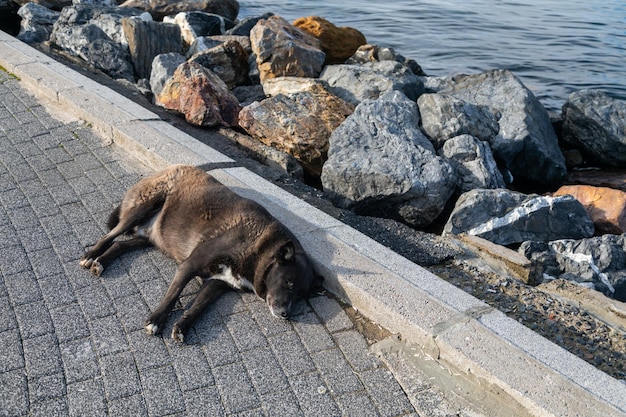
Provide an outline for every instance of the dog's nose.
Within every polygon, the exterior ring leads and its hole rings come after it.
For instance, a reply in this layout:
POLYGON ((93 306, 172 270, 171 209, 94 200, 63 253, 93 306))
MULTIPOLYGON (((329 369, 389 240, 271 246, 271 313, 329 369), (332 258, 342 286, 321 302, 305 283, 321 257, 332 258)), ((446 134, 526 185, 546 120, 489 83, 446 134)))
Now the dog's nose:
POLYGON ((287 311, 281 311, 280 314, 281 317, 285 319, 289 316, 288 315, 287 311))

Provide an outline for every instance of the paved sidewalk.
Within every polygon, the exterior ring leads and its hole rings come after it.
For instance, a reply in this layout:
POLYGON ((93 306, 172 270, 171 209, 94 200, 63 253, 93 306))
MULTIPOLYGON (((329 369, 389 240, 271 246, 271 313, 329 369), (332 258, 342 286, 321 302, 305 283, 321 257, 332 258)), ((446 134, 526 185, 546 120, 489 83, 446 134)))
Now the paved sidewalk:
MULTIPOLYGON (((148 250, 124 256, 97 279, 78 266, 78 258, 102 235, 107 216, 129 186, 150 170, 126 155, 122 150, 95 135, 88 126, 55 120, 11 75, 0 69, 0 353, 0 415, 84 416, 239 415, 253 416, 418 415, 398 383, 380 361, 368 352, 365 340, 336 302, 322 294, 302 304, 301 314, 289 322, 273 319, 264 303, 251 294, 228 293, 215 304, 191 330, 186 345, 178 345, 163 337, 150 337, 142 331, 142 322, 157 304, 174 274, 175 264, 156 251, 148 250)), ((183 303, 188 302, 199 287, 195 282, 184 294, 183 303)), ((181 314, 180 304, 172 315, 181 314)))

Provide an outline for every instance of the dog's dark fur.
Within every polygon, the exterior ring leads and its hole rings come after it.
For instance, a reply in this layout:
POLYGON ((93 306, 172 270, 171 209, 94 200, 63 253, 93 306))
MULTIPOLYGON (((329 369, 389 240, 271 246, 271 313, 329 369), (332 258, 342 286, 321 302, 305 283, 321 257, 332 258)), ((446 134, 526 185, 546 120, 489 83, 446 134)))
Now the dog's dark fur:
POLYGON ((258 204, 235 194, 203 171, 192 166, 177 165, 140 181, 127 191, 120 205, 111 215, 109 222, 110 232, 105 235, 81 259, 80 264, 98 276, 112 260, 132 249, 153 245, 175 260, 179 265, 176 275, 157 309, 150 315, 145 324, 147 332, 153 335, 161 330, 181 291, 194 276, 206 278, 194 301, 173 328, 172 339, 183 341, 186 330, 208 305, 230 287, 251 289, 267 303, 274 316, 288 318, 294 303, 311 289, 316 279, 309 259, 292 233, 258 204), (132 236, 127 240, 114 240, 125 232, 132 236))

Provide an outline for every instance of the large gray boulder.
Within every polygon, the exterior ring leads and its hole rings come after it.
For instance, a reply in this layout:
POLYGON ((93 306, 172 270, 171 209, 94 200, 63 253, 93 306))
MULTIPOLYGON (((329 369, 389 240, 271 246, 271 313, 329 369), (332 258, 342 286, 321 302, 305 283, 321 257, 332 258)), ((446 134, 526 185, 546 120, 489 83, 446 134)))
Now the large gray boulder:
POLYGON ((197 63, 211 70, 219 76, 226 84, 231 89, 239 85, 243 85, 248 84, 249 80, 248 73, 248 54, 240 43, 234 40, 227 40, 227 41, 207 50, 198 53, 192 56, 188 61, 197 63))
POLYGON ((436 154, 432 145, 418 128, 419 118, 416 103, 398 91, 389 91, 376 100, 364 100, 346 120, 331 134, 327 161, 323 167, 321 178, 324 189, 339 206, 365 213, 374 213, 386 217, 398 218, 415 227, 426 227, 442 212, 448 199, 455 190, 457 178, 451 165, 436 154))
POLYGON ((152 61, 150 77, 150 85, 152 93, 156 96, 161 92, 166 82, 171 78, 178 67, 180 65, 186 61, 186 57, 179 53, 172 52, 172 53, 159 54, 152 61))
POLYGON ((564 142, 581 150, 593 162, 609 166, 626 166, 626 102, 614 99, 599 90, 582 90, 571 94, 562 109, 563 119, 562 135, 564 142))
POLYGON ((142 12, 136 9, 78 4, 63 9, 59 18, 55 23, 50 38, 51 43, 73 55, 79 57, 95 67, 115 78, 122 78, 134 82, 134 73, 127 43, 122 24, 122 19, 126 17, 140 16, 142 12))
POLYGON ((504 163, 505 167, 512 174, 515 181, 527 181, 553 188, 560 185, 566 174, 565 160, 559 148, 557 138, 547 111, 535 96, 514 74, 507 70, 495 70, 477 74, 456 76, 444 79, 438 79, 436 83, 428 82, 429 86, 441 94, 449 95, 476 105, 489 107, 494 114, 500 114, 499 122, 499 132, 490 143, 496 158, 504 163))
POLYGON ((459 181, 459 188, 462 193, 476 188, 485 189, 505 188, 506 185, 494 159, 490 148, 487 142, 482 141, 470 135, 460 135, 446 141, 439 152, 441 156, 448 158, 456 168, 459 181))
POLYGON ((608 235, 600 236, 578 240, 560 240, 549 242, 525 242, 520 246, 519 251, 542 268, 543 273, 555 278, 567 279, 602 292, 621 301, 626 301, 626 235, 608 235))
POLYGON ((401 92, 414 101, 423 91, 423 85, 419 78, 406 66, 396 61, 385 60, 380 62, 373 62, 362 64, 352 64, 330 65, 326 66, 320 75, 320 79, 326 82, 333 93, 347 101, 355 105, 366 99, 375 99, 387 92, 396 90, 401 92))
POLYGON ((515 244, 530 240, 535 241, 548 241, 562 239, 579 239, 593 236, 594 230, 593 222, 580 202, 570 195, 555 197, 530 195, 530 196, 503 189, 489 190, 476 189, 463 194, 459 198, 451 215, 444 228, 444 234, 456 234, 465 233, 483 238, 497 244, 506 245, 515 244))
POLYGON ((483 141, 491 142, 499 131, 499 126, 498 122, 499 114, 495 114, 486 106, 476 105, 451 96, 438 94, 423 94, 417 100, 422 122, 422 128, 435 144, 437 148, 441 147, 446 140, 464 134, 471 135, 483 141))
POLYGON ((61 14, 39 4, 30 2, 19 8, 17 13, 21 18, 20 27, 20 31, 17 38, 26 43, 32 44, 47 41, 49 38, 54 24, 61 14))

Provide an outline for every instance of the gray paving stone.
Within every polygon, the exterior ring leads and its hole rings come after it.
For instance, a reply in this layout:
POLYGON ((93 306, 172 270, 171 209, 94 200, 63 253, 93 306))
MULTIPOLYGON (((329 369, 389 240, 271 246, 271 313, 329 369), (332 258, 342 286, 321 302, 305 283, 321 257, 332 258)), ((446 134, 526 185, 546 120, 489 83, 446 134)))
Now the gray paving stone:
POLYGON ((330 332, 335 332, 343 330, 351 329, 354 325, 341 306, 336 300, 325 295, 320 296, 311 298, 308 300, 315 311, 330 332))
POLYGON ((110 316, 115 313, 115 308, 112 301, 109 297, 105 288, 98 283, 75 290, 75 293, 85 315, 89 319, 100 318, 110 316))
POLYGON ((31 404, 57 397, 64 396, 66 393, 66 387, 65 378, 63 373, 59 373, 57 374, 49 375, 36 378, 28 378, 28 391, 30 398, 30 402, 31 404))
POLYGON ((110 355, 101 358, 101 364, 106 395, 109 400, 112 400, 137 394, 141 391, 141 384, 138 372, 133 356, 129 351, 116 354, 110 355))
POLYGON ((294 394, 291 390, 286 390, 282 391, 276 391, 261 395, 263 407, 267 411, 267 415, 273 417, 291 417, 304 416, 304 414, 299 406, 298 401, 294 394))
POLYGON ((69 412, 69 416, 75 417, 92 416, 107 416, 107 408, 104 399, 105 398, 103 384, 101 380, 87 380, 68 385, 67 389, 68 393, 69 412))
POLYGON ((142 297, 138 293, 119 298, 115 298, 113 302, 117 311, 117 316, 119 317, 122 324, 128 333, 143 329, 143 324, 149 314, 149 310, 142 297))
POLYGON ((58 343, 55 334, 47 334, 34 338, 23 340, 23 350, 27 374, 32 378, 50 375, 62 372, 63 370, 58 343))
POLYGON ((91 247, 103 236, 104 232, 101 226, 92 221, 78 224, 72 224, 72 228, 83 248, 81 255, 82 256, 87 248, 91 247))
POLYGON ((348 331, 338 332, 333 335, 339 347, 352 367, 358 372, 360 372, 378 367, 380 366, 380 361, 371 353, 363 336, 355 330, 346 330, 348 331))
POLYGON ((213 372, 218 390, 226 411, 228 414, 237 413, 250 409, 259 407, 261 404, 257 394, 246 370, 241 362, 237 362, 232 364, 214 368, 213 372))
MULTIPOLYGON (((25 264, 23 268, 14 267, 9 270, 22 269, 19 273, 6 274, 3 267, 4 282, 9 296, 13 305, 18 305, 37 301, 42 299, 42 295, 36 279, 32 271, 24 270, 28 268, 25 264)), ((17 248, 16 247, 15 253, 19 255, 8 261, 17 263, 28 262, 26 255, 17 248), (24 259, 20 258, 22 253, 23 253, 24 259)), ((4 261, 1 257, 3 263, 0 266, 4 265, 4 261)))
POLYGON ((4 332, 4 331, 17 328, 17 323, 13 309, 13 308, 7 295, 2 295, 4 296, 0 296, 0 332, 4 332))
POLYGON ((56 237, 52 243, 54 249, 62 263, 75 261, 77 263, 84 253, 84 249, 78 238, 73 234, 67 234, 56 237))
POLYGON ((222 417, 226 415, 218 389, 214 386, 184 392, 184 396, 186 407, 186 414, 192 416, 222 417))
POLYGON ((60 417, 69 415, 69 410, 66 397, 58 397, 54 398, 37 402, 30 405, 30 416, 35 417, 60 417))
POLYGON ((316 371, 311 373, 301 374, 290 378, 290 383, 297 398, 300 406, 305 416, 339 416, 341 413, 337 405, 333 399, 328 388, 325 384, 323 380, 316 371))
POLYGON ((57 275, 63 272, 62 264, 52 248, 49 248, 27 253, 33 271, 38 279, 43 279, 57 275))
POLYGON ((324 351, 313 354, 311 356, 317 368, 326 382, 326 386, 330 389, 333 394, 340 395, 360 390, 364 388, 345 358, 339 349, 331 349, 333 350, 324 351))
POLYGON ((354 393, 350 393, 337 398, 337 401, 342 413, 342 415, 347 416, 372 417, 376 417, 380 415, 377 411, 371 400, 365 392, 355 392, 354 393))
POLYGON ((138 367, 141 370, 149 368, 161 367, 171 363, 171 358, 161 336, 151 336, 147 334, 142 329, 128 334, 128 339, 138 367))
POLYGON ((43 171, 54 168, 54 163, 44 154, 39 155, 34 155, 26 158, 29 164, 37 171, 43 171))
POLYGON ((43 301, 40 300, 32 303, 19 305, 14 309, 20 332, 23 339, 28 339, 50 333, 54 330, 53 324, 48 310, 43 301))
POLYGON ((372 398, 381 416, 395 416, 408 413, 414 410, 406 396, 397 382, 388 370, 381 368, 372 370, 361 373, 361 379, 367 391, 372 398))
POLYGON ((73 290, 69 282, 64 274, 58 274, 38 281, 46 305, 50 310, 65 305, 76 302, 77 300, 73 290))
POLYGON ((148 415, 146 406, 142 395, 134 395, 134 396, 116 399, 108 402, 108 410, 110 416, 121 417, 139 417, 148 415))
POLYGON ((96 376, 100 375, 100 370, 92 344, 90 339, 86 338, 84 339, 79 339, 66 342, 60 344, 60 348, 66 380, 68 384, 95 378, 96 376))
POLYGON ((63 214, 66 218, 71 224, 78 224, 88 222, 94 222, 93 218, 90 212, 85 208, 81 202, 76 201, 61 205, 60 209, 63 214))
POLYGON ((149 414, 152 416, 161 416, 184 411, 185 405, 182 393, 179 387, 174 369, 170 366, 159 368, 145 369, 140 373, 144 396, 149 414))
MULTIPOLYGON (((8 220, 7 222, 0 224, 0 232, 2 235, 2 240, 0 240, 0 249, 4 248, 8 248, 18 246, 21 244, 20 237, 17 232, 10 223, 8 220)), ((6 253, 9 254, 9 252, 6 253)))
POLYGON ((136 283, 137 288, 151 311, 155 310, 159 304, 169 285, 159 277, 156 278, 149 281, 140 282, 136 283))
POLYGON ((14 416, 27 415, 29 406, 27 382, 26 381, 26 376, 22 370, 13 370, 15 371, 0 373, 0 410, 2 410, 2 414, 8 416, 14 416))
POLYGON ((293 325, 300 338, 309 352, 316 352, 331 349, 336 346, 332 338, 324 326, 320 322, 317 316, 314 312, 309 310, 309 311, 293 319, 293 325))
POLYGON ((20 189, 27 198, 35 198, 43 195, 47 195, 47 189, 41 181, 36 175, 34 178, 26 180, 26 179, 17 180, 20 189))
POLYGON ((88 286, 93 285, 98 278, 91 275, 88 271, 84 269, 75 261, 71 261, 63 264, 64 273, 70 283, 75 291, 88 286))
POLYGON ((272 316, 266 303, 257 297, 257 300, 253 302, 247 303, 247 305, 259 327, 266 336, 273 336, 293 330, 292 322, 287 320, 282 320, 272 316))
POLYGON ((315 367, 309 355, 299 338, 295 332, 288 332, 268 339, 275 356, 281 365, 285 374, 289 377, 297 375, 315 370, 315 367))
POLYGON ((0 356, 0 373, 2 373, 17 369, 23 369, 25 365, 21 340, 21 339, 18 329, 12 329, 0 333, 0 352, 3 352, 0 356))
POLYGON ((17 231, 16 237, 18 237, 27 253, 53 247, 44 229, 39 225, 38 225, 34 227, 25 228, 17 231))
POLYGON ((27 207, 29 203, 27 197, 20 189, 13 188, 9 190, 0 193, 0 201, 4 207, 9 213, 11 216, 11 212, 15 209, 23 207, 27 207))
POLYGON ((225 293, 218 299, 214 302, 214 307, 222 316, 226 316, 242 312, 247 311, 247 307, 245 302, 243 301, 239 292, 233 290, 225 293))
POLYGON ((107 316, 108 317, 99 318, 88 321, 90 332, 96 351, 99 355, 103 356, 128 350, 129 348, 128 342, 126 336, 119 320, 115 315, 107 316))
POLYGON ((240 354, 227 328, 223 325, 208 326, 204 332, 196 331, 199 339, 202 344, 205 355, 211 368, 232 363, 241 360, 240 354))
POLYGON ((40 220, 49 237, 53 241, 58 237, 66 234, 72 230, 70 224, 65 217, 61 214, 57 214, 50 216, 40 218, 40 220))
POLYGON ((67 162, 71 160, 71 157, 61 148, 57 148, 46 152, 46 155, 53 161, 54 165, 49 169, 44 171, 40 171, 38 175, 45 187, 49 188, 57 186, 62 186, 66 185, 66 179, 56 167, 56 164, 63 162, 67 162), (53 157, 54 151, 61 152, 69 157, 66 160, 56 161, 57 158, 53 157))
POLYGON ((225 322, 239 350, 244 351, 267 346, 268 344, 267 340, 248 311, 245 312, 231 315, 226 317, 225 322))
POLYGON ((169 339, 166 343, 169 347, 169 351, 178 379, 180 386, 183 391, 187 391, 216 384, 211 370, 201 346, 197 345, 182 345, 174 342, 169 339))
POLYGON ((262 395, 277 391, 286 391, 289 387, 288 380, 281 367, 270 348, 262 348, 251 350, 242 353, 243 358, 243 362, 252 381, 258 393, 262 395))
POLYGON ((23 206, 25 207, 9 208, 7 209, 13 228, 18 231, 24 229, 33 227, 35 221, 40 214, 35 212, 32 207, 28 206, 23 206))

